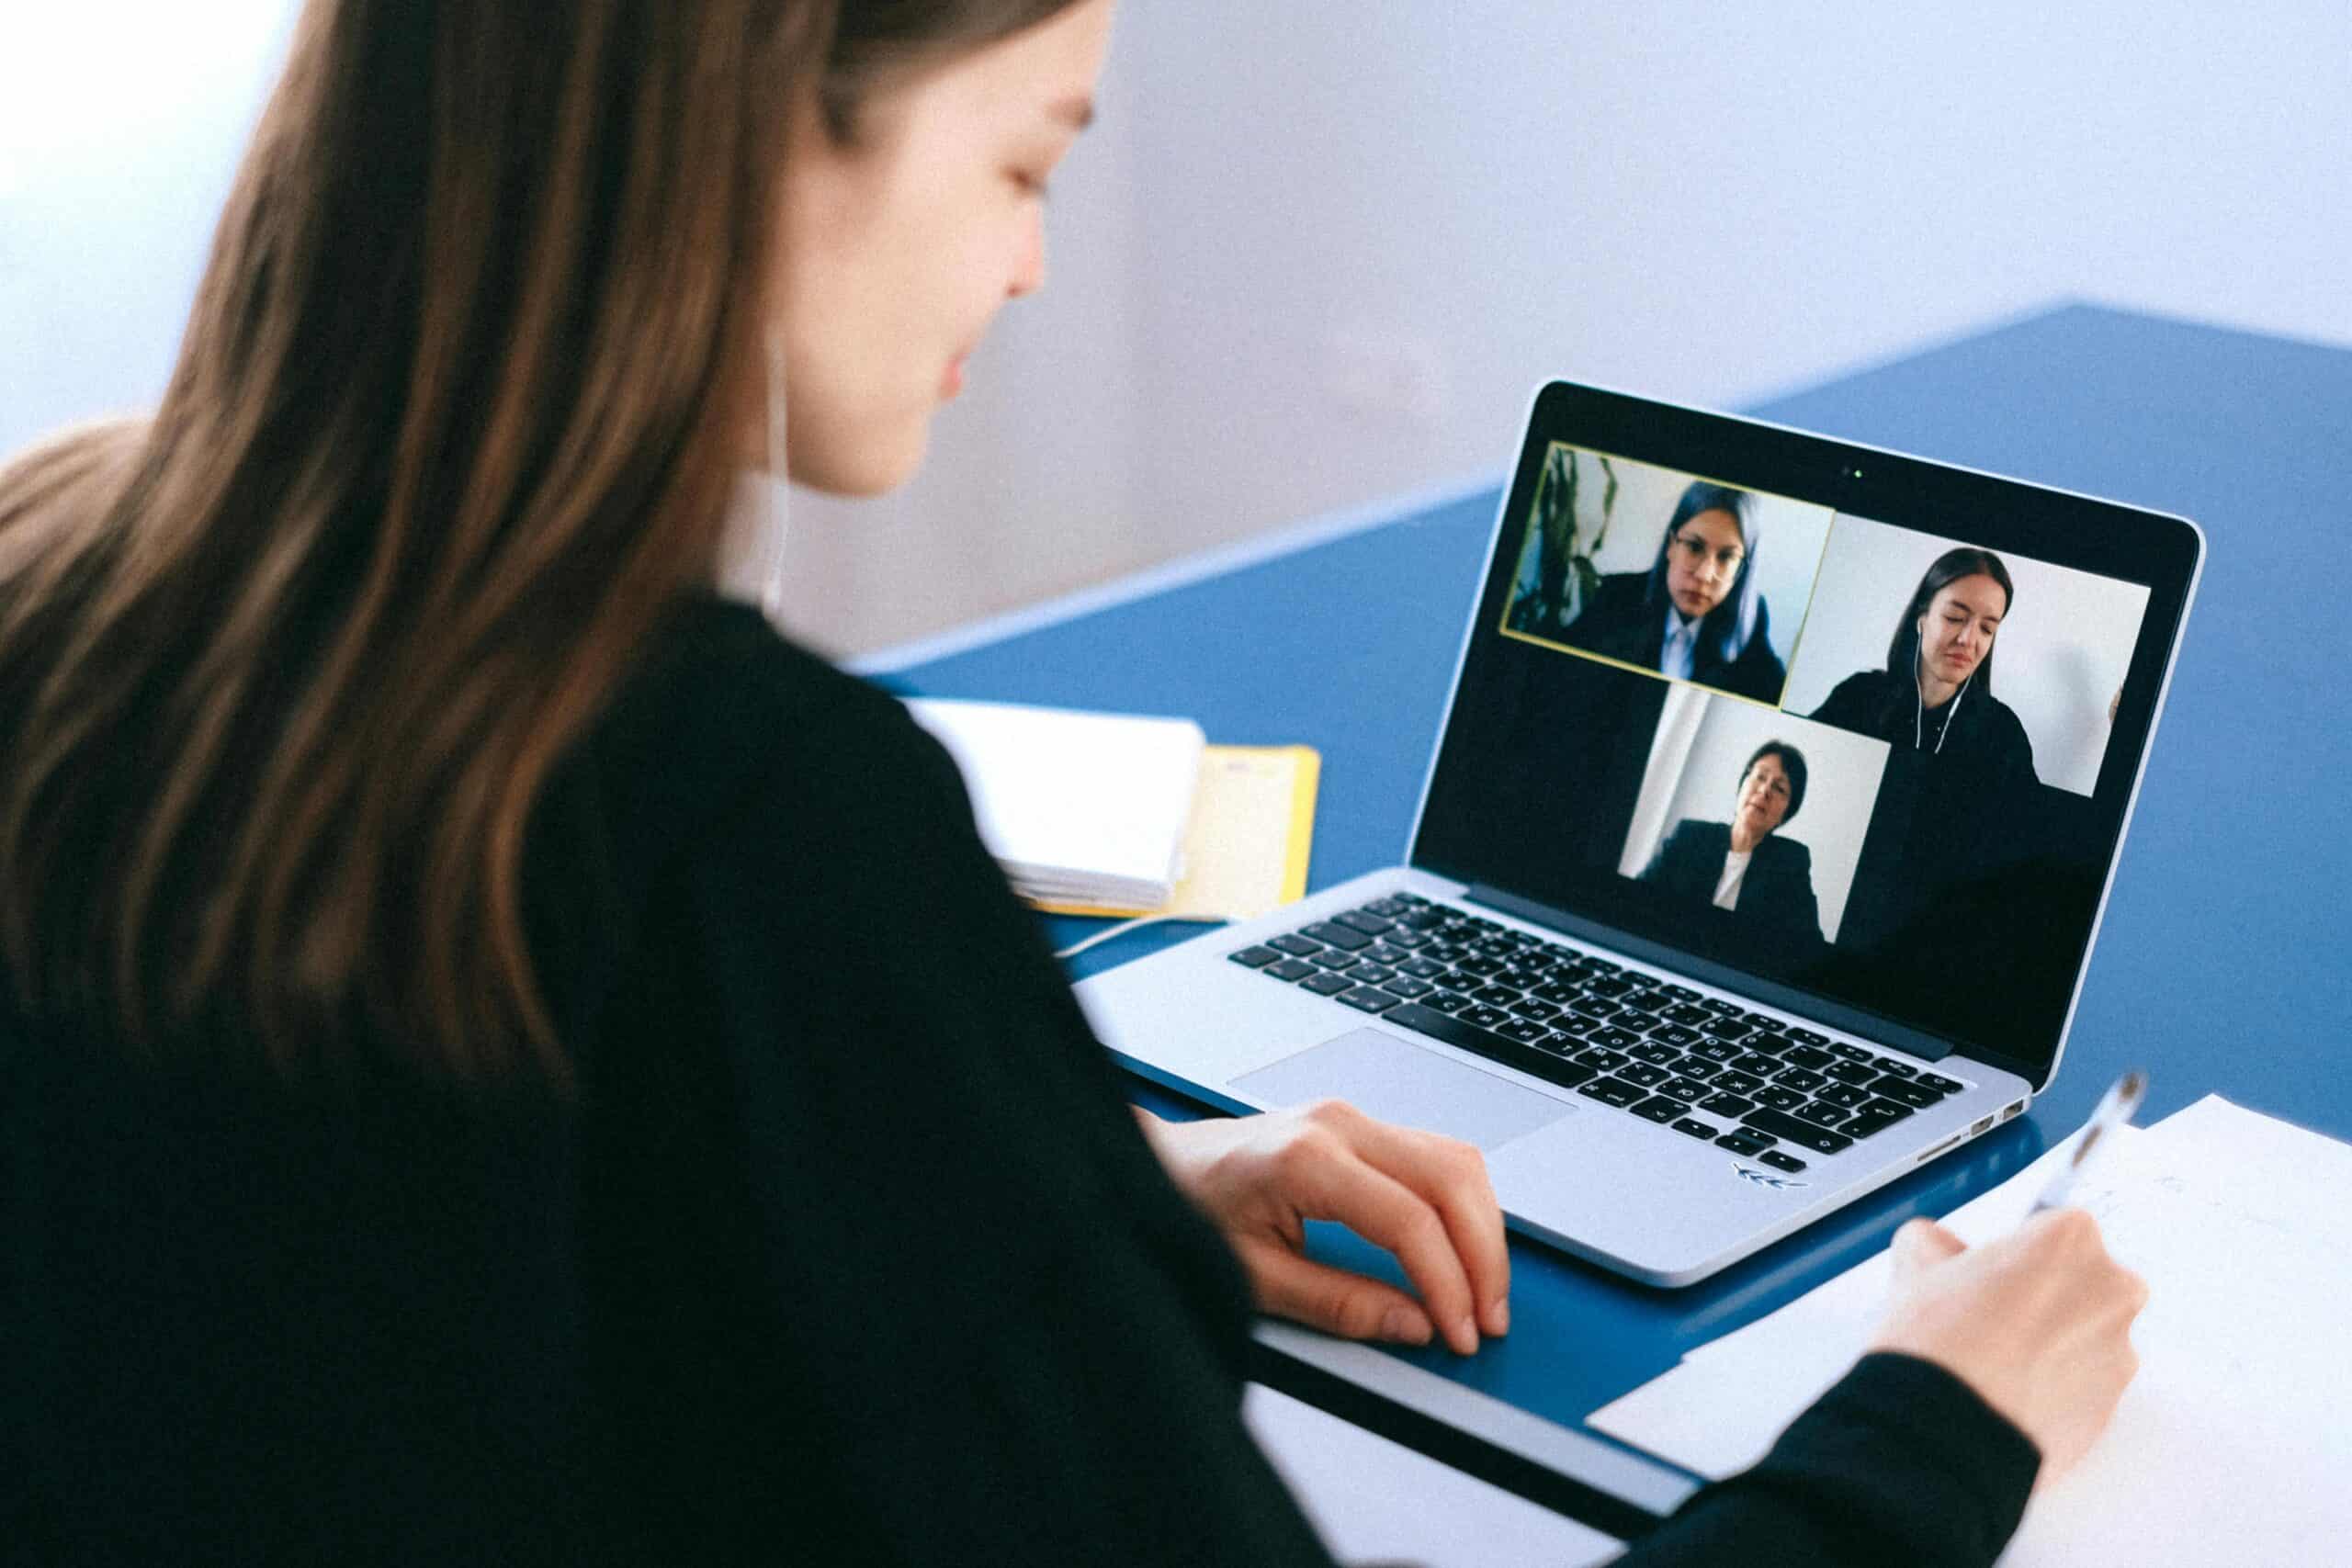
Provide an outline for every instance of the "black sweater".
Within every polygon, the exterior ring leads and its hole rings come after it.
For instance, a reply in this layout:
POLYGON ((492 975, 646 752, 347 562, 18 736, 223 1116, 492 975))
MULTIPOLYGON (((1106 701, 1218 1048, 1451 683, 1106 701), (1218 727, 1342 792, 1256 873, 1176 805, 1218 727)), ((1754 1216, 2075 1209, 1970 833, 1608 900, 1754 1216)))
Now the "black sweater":
MULTIPOLYGON (((887 696, 776 639, 752 611, 699 600, 686 607, 541 803, 526 863, 535 955, 582 1081, 574 1102, 527 1088, 462 1094, 384 1066, 290 1081, 223 1066, 234 1051, 210 1041, 150 1066, 2 1008, 0 1217, 0 1539, 40 1563, 1315 1562, 1322 1550, 1238 1419, 1250 1318, 1244 1280, 1220 1239, 1164 1179, 1057 969, 979 843, 953 763, 887 696)), ((1871 1357, 1747 1475, 1701 1494, 1627 1562, 1987 1563, 2014 1528, 2037 1463, 2031 1446, 1957 1382, 1924 1361, 1871 1357)))

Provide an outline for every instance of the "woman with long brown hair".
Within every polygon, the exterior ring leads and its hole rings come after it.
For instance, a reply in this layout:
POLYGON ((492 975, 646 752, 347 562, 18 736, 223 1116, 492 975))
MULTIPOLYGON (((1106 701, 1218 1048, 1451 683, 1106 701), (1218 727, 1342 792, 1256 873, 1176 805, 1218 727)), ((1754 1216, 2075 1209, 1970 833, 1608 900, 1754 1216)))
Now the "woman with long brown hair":
MULTIPOLYGON (((1043 282, 1042 185, 1091 115, 1110 0, 313 0, 220 228, 175 373, 153 416, 61 435, 0 472, 0 1540, 35 1562, 1311 1561, 1320 1548, 1237 1420, 1250 1303, 1346 1333, 1474 1349, 1508 1326, 1503 1230, 1476 1151, 1334 1107, 1140 1132, 1050 959, 979 844, 951 763, 890 701, 796 648, 720 587, 761 597, 775 541, 747 466, 846 494, 900 483, 996 309, 1043 282), (1413 1292, 1312 1263, 1300 1246, 1309 1218, 1341 1219, 1397 1255, 1413 1292)), ((1702 1495, 1649 1550, 1746 1561, 1988 1560, 2041 1458, 2061 1466, 2098 1430, 2126 1375, 2132 1286, 2078 1223, 1943 1262, 1925 1245, 1874 1355, 1748 1479, 1702 1495), (1860 1460, 1852 1435, 1933 1428, 1960 1442, 1860 1460)))

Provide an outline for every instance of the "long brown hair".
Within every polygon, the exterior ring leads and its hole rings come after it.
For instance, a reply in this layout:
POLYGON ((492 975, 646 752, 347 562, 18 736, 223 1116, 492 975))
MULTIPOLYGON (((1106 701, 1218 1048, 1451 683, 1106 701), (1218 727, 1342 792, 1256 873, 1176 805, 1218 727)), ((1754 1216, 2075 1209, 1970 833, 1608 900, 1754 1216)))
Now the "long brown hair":
POLYGON ((174 374, 153 418, 67 434, 0 472, 0 935, 17 1005, 33 1016, 102 1024, 133 1044, 224 1029, 286 1068, 332 1054, 361 1032, 467 1077, 534 1064, 560 1082, 571 1066, 533 976, 519 881, 532 804, 681 593, 709 581, 731 483, 760 407, 765 294, 788 131, 811 92, 840 135, 864 83, 943 40, 971 48, 1061 8, 1054 0, 588 0, 548 7, 491 0, 312 0, 221 219, 174 374))

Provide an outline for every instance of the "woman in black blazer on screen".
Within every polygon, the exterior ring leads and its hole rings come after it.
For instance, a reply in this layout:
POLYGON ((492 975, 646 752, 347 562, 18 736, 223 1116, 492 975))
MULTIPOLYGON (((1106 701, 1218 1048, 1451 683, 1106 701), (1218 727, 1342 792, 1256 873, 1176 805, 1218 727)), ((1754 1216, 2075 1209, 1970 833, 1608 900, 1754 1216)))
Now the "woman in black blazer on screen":
POLYGON ((1785 680, 1785 667, 1770 645, 1770 610, 1757 585, 1756 558, 1761 544, 1755 497, 1747 491, 1699 480, 1687 487, 1673 509, 1651 570, 1602 576, 1593 599, 1561 634, 1566 645, 1766 703, 1778 703, 1785 680))
POLYGON ((1799 814, 1807 787, 1807 767, 1801 750, 1784 741, 1769 740, 1750 756, 1736 790, 1731 821, 1727 823, 1686 819, 1679 823, 1641 874, 1639 879, 1697 904, 1708 905, 1734 915, 1744 927, 1768 941, 1820 942, 1821 937, 1817 901, 1810 880, 1810 851, 1804 844, 1781 837, 1778 830, 1799 814))

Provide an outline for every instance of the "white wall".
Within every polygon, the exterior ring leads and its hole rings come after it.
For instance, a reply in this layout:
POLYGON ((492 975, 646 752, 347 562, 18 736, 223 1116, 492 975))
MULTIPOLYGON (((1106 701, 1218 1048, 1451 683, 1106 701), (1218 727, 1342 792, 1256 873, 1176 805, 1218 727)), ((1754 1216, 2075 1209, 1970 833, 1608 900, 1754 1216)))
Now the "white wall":
POLYGON ((1660 737, 1682 727, 1693 704, 1704 705, 1687 746, 1654 749, 1619 865, 1621 875, 1636 876, 1677 825, 1686 819, 1727 823, 1747 762, 1758 747, 1775 738, 1794 746, 1806 758, 1807 794, 1793 820, 1785 822, 1778 836, 1807 846, 1824 939, 1836 941, 1890 749, 1883 743, 1754 705, 1678 685, 1660 719, 1660 737))
MULTIPOLYGON (((1007 314, 914 490, 879 507, 801 506, 794 613, 826 644, 860 649, 1311 514, 1507 466, 1532 386, 1560 373, 1706 403, 1736 403, 2062 297, 2081 297, 2351 344, 2352 7, 2341 0, 2259 0, 2229 8, 2147 0, 1928 7, 1847 0, 1736 6, 1690 0, 1429 0, 1367 7, 1354 0, 1124 0, 1098 125, 1056 186, 1052 285, 1007 314)), ((292 0, 80 0, 71 6, 9 0, 0 15, 0 448, 63 420, 150 400, 159 389, 233 155, 277 55, 292 0)))
MULTIPOLYGON (((2149 596, 2145 588, 2003 553, 2017 592, 1995 641, 1993 693, 2015 712, 2032 743, 2034 767, 2041 784, 2092 795, 2109 734, 2109 708, 2126 674, 2149 596)), ((1836 520, 1804 633, 1784 694, 1784 706, 1796 714, 1815 711, 1838 682, 1857 671, 1884 669, 1889 640, 1924 571, 1942 553, 1964 543, 1841 514, 1836 520)))

